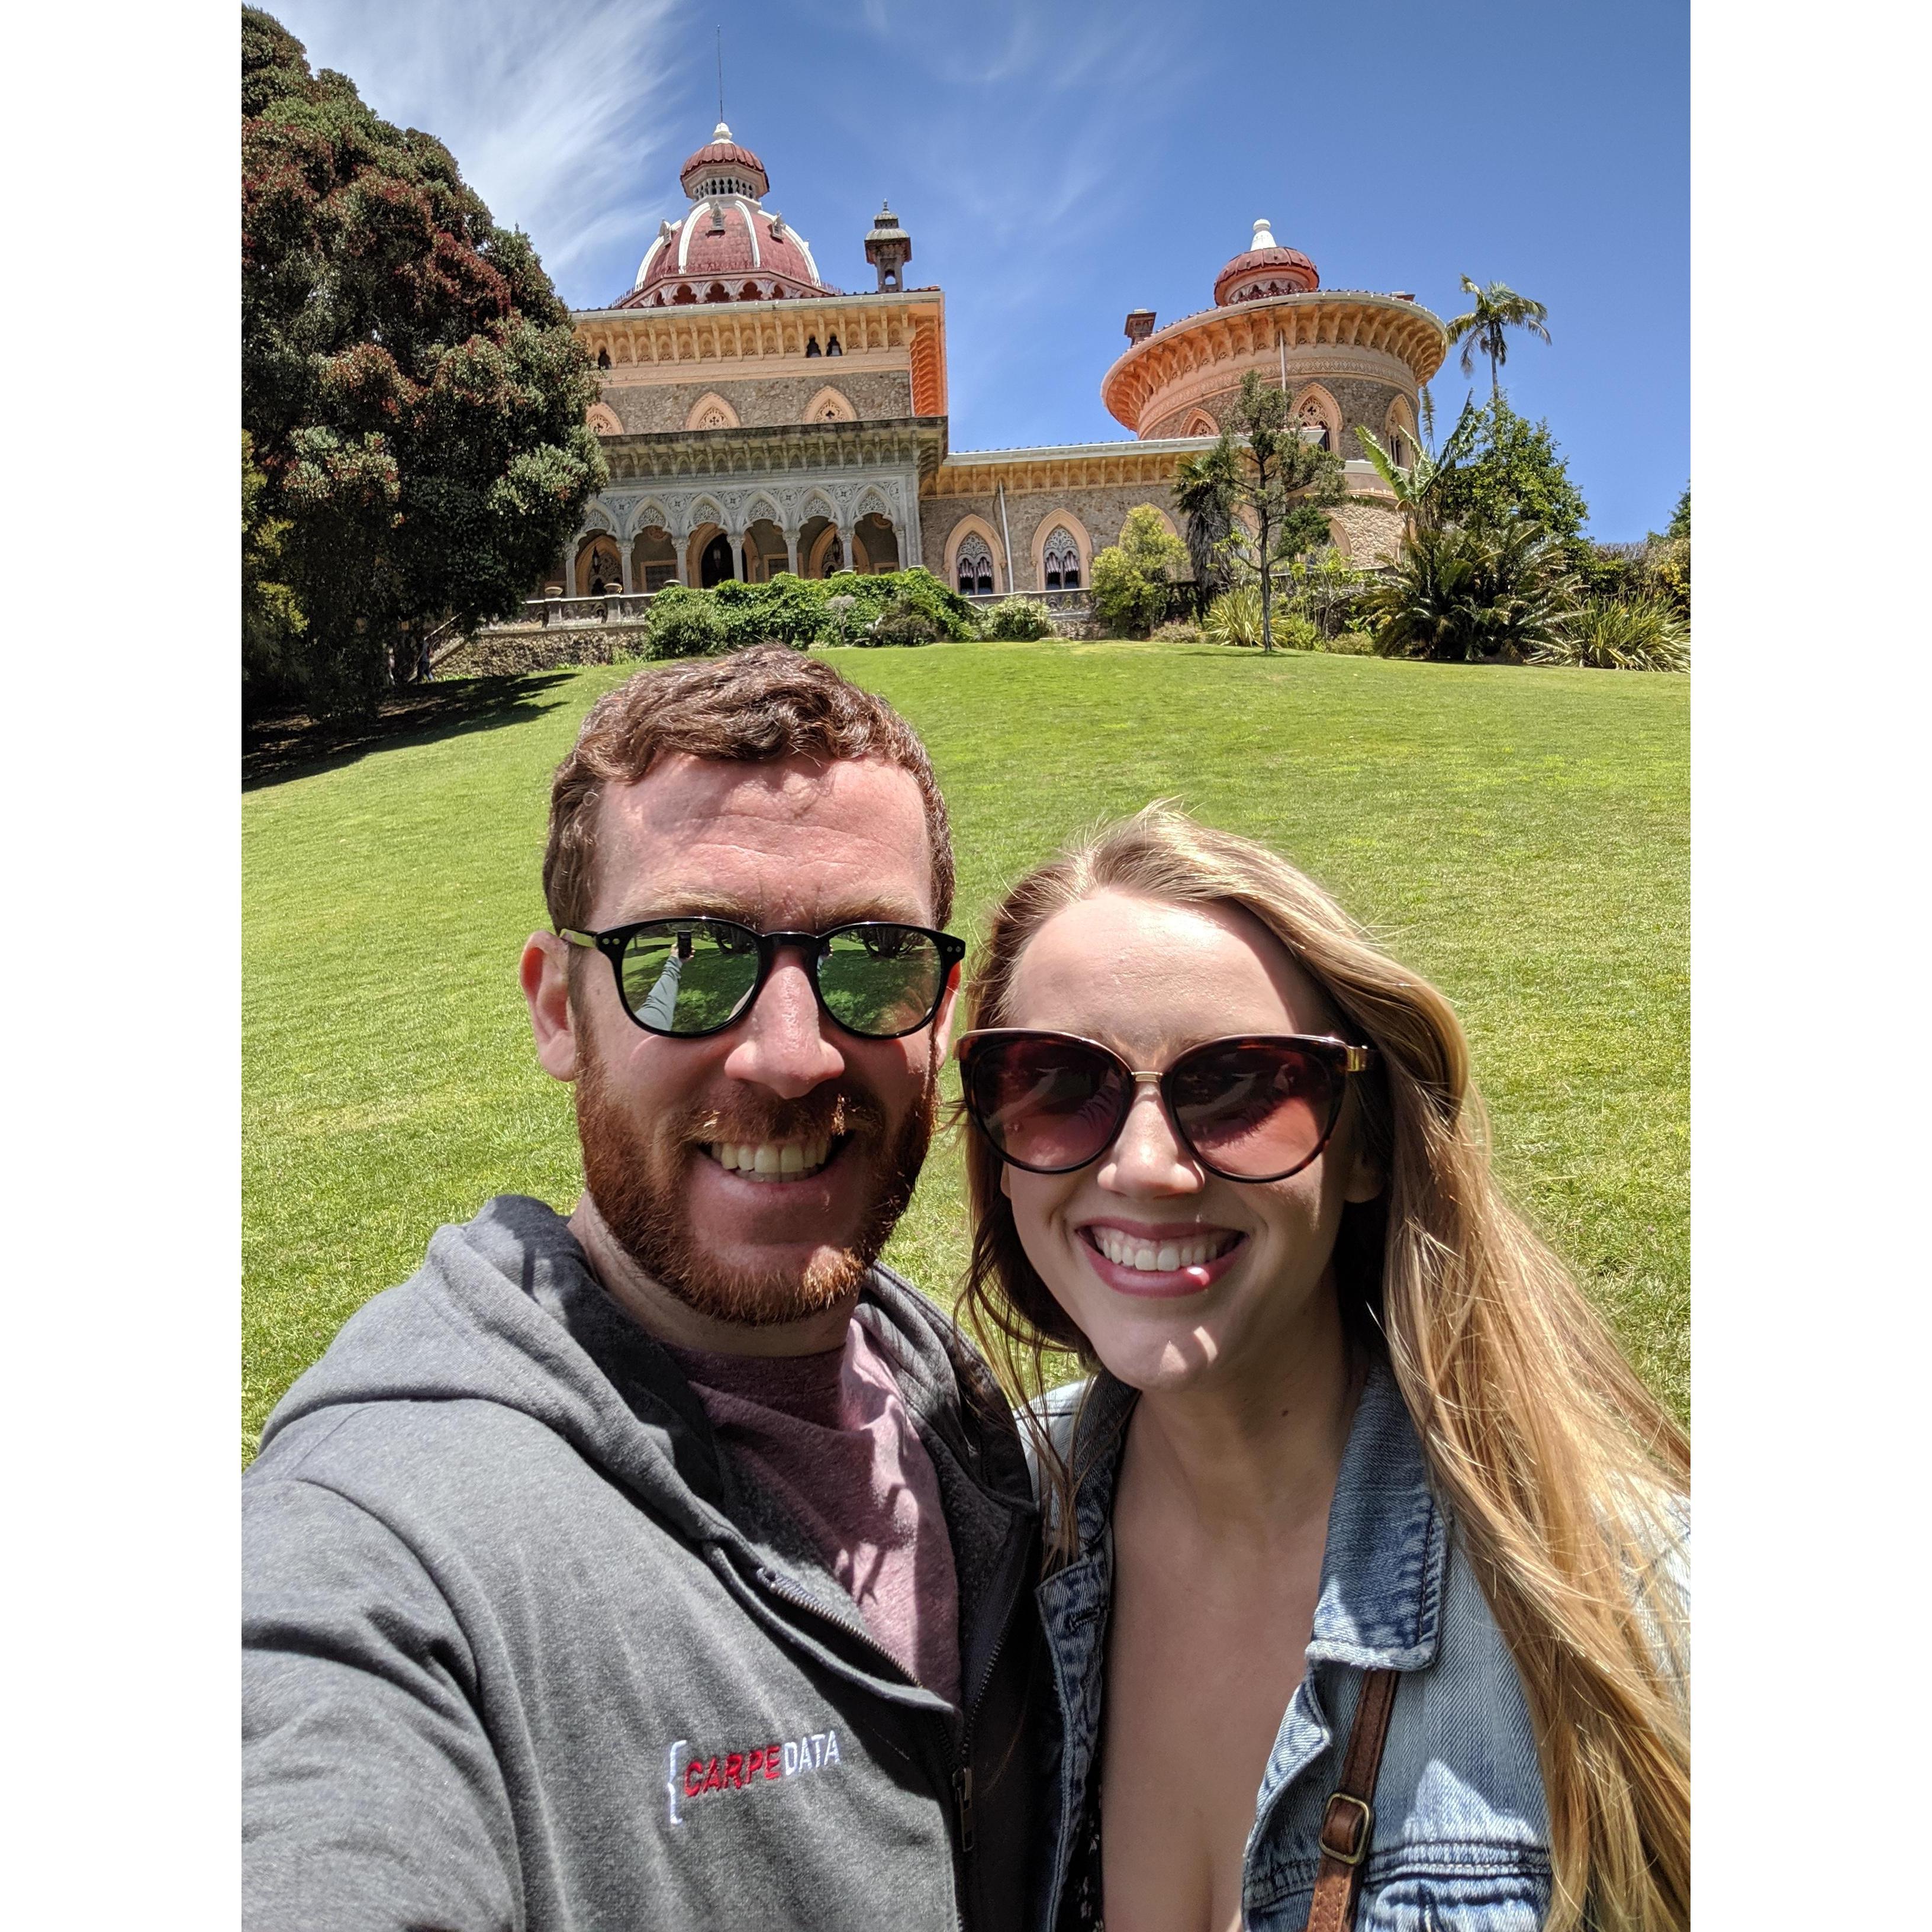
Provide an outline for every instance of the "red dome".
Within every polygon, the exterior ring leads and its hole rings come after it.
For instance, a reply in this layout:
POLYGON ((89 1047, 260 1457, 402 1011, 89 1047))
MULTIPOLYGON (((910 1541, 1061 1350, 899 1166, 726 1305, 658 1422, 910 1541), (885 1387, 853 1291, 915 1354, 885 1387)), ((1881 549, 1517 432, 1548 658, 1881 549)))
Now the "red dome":
POLYGON ((838 292, 821 281, 808 242, 759 200, 770 184, 758 157, 731 140, 729 128, 720 122, 711 142, 688 158, 680 177, 694 205, 680 221, 664 223, 642 260, 632 290, 616 305, 622 308, 815 296, 838 292))
POLYGON ((715 130, 712 141, 688 158, 680 171, 680 182, 687 194, 695 200, 704 184, 716 174, 737 177, 725 184, 728 190, 748 194, 755 198, 769 190, 769 178, 759 157, 733 140, 728 126, 721 120, 715 130))
POLYGON ((1220 272, 1214 286, 1214 299, 1216 307, 1274 296, 1311 292, 1319 287, 1319 276, 1312 260, 1300 251, 1276 244, 1266 218, 1255 222, 1252 246, 1228 262, 1220 272))

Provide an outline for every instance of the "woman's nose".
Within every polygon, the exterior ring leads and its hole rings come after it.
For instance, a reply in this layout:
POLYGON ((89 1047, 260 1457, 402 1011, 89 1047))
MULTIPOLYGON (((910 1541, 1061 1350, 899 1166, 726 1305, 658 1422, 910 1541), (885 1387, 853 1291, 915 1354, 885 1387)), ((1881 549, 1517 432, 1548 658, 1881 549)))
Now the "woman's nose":
POLYGON ((1198 1192, 1205 1181, 1203 1170, 1176 1134, 1156 1088, 1150 1083, 1140 1083, 1126 1120, 1096 1176, 1102 1186, 1126 1195, 1174 1196, 1198 1192))

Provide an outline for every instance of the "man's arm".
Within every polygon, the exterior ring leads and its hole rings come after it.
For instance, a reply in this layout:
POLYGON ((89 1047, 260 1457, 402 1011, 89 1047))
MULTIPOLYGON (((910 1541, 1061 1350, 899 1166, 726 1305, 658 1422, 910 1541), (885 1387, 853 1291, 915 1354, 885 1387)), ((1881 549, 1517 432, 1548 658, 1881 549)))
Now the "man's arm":
POLYGON ((255 1932, 511 1932, 524 1922, 511 1814, 498 1764, 472 1702, 473 1666, 468 1646, 446 1600, 407 1545, 376 1518, 334 1491, 302 1480, 265 1480, 244 1486, 244 1926, 255 1932))

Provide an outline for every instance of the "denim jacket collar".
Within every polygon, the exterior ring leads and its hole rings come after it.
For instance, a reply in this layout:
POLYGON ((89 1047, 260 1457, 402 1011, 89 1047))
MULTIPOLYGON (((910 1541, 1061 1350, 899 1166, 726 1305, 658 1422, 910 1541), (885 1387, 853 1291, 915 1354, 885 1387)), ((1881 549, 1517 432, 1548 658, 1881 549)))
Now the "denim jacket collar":
MULTIPOLYGON (((1420 1670, 1433 1662, 1438 1643, 1446 1555, 1444 1517, 1430 1490, 1421 1446, 1389 1368, 1378 1362, 1370 1366, 1348 1438, 1329 1514, 1320 1592, 1308 1650, 1311 1661, 1333 1661, 1360 1669, 1420 1670)), ((1074 1448, 1074 1467, 1083 1472, 1076 1504, 1079 1550, 1075 1568, 1098 1561, 1100 1582, 1112 1582, 1111 1515, 1127 1422, 1138 1394, 1102 1370, 1084 1393, 1074 1448)))

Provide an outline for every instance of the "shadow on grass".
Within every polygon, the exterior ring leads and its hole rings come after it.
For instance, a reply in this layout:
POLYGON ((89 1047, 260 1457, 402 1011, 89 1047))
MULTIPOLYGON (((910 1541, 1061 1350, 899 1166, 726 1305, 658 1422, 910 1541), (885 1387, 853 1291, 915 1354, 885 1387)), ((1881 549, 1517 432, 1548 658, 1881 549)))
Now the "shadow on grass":
POLYGON ((244 724, 242 788, 245 790, 345 766, 374 751, 408 744, 418 744, 536 719, 562 700, 543 701, 547 693, 575 676, 574 670, 462 679, 399 690, 385 695, 372 716, 318 719, 299 712, 272 712, 244 724))

